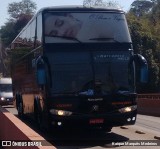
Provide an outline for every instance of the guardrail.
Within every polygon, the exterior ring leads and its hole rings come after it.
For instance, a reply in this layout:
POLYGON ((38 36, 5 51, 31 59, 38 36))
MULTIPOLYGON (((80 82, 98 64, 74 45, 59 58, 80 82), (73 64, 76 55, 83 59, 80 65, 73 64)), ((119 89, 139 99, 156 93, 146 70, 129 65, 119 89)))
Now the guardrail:
POLYGON ((138 96, 138 99, 147 99, 160 100, 160 94, 138 94, 137 98, 138 96))
MULTIPOLYGON (((56 149, 53 145, 48 142, 41 136, 25 124, 11 113, 7 111, 7 110, 0 106, 0 139, 2 146, 3 149, 7 148, 8 149, 20 149, 18 148, 25 149, 56 149)), ((1 145, 0 147, 1 149, 1 145)))
POLYGON ((154 116, 160 116, 160 94, 139 94, 137 98, 138 109, 138 113, 141 114, 149 115, 154 116))

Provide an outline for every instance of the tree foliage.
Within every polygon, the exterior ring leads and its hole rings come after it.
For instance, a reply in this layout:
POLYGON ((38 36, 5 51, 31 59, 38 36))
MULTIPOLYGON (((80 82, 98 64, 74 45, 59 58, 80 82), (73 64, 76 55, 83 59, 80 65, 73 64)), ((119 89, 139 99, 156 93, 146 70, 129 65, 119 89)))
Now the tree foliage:
MULTIPOLYGON (((144 5, 136 6, 136 11, 133 11, 133 6, 127 14, 127 18, 131 35, 133 44, 134 51, 141 54, 147 59, 149 67, 149 81, 147 85, 145 87, 145 92, 152 92, 156 92, 160 91, 160 51, 159 53, 160 45, 160 38, 159 33, 160 35, 160 17, 155 17, 159 15, 160 7, 160 0, 155 0, 149 1, 152 3, 152 7, 144 8, 148 2, 143 0, 143 4, 141 0, 135 0, 132 4, 132 6, 139 3, 144 5), (136 15, 138 11, 139 15, 136 15)), ((138 91, 140 92, 144 92, 140 87, 138 87, 138 91)))
POLYGON ((9 16, 8 22, 4 23, 6 24, 2 26, 0 32, 2 41, 5 47, 8 46, 11 42, 17 35, 21 30, 28 22, 34 14, 36 9, 36 4, 30 0, 23 0, 19 2, 14 2, 9 4, 8 11, 10 18, 9 16))
MULTIPOLYGON (((7 22, 1 27, 0 31, 1 39, 3 46, 3 48, 1 49, 3 53, 7 53, 6 52, 5 50, 7 46, 8 48, 15 37, 16 37, 21 30, 28 22, 34 14, 36 9, 36 4, 30 0, 23 0, 19 2, 14 2, 9 4, 8 9, 9 18, 7 22)), ((9 65, 9 61, 8 56, 6 56, 2 58, 3 64, 6 64, 6 66, 2 66, 7 69, 3 72, 3 75, 8 74, 9 74, 9 69, 8 71, 9 65)))
POLYGON ((1 27, 0 34, 1 32, 1 38, 3 45, 7 46, 8 45, 11 43, 12 39, 14 39, 15 35, 16 30, 15 32, 14 27, 15 23, 13 22, 8 22, 6 23, 5 24, 5 25, 1 27))
POLYGON ((108 0, 110 1, 100 0, 84 0, 83 3, 84 6, 89 7, 99 6, 102 7, 120 7, 118 3, 116 1, 108 0))
POLYGON ((131 9, 129 10, 138 16, 141 16, 145 14, 149 13, 152 8, 154 4, 155 3, 149 0, 136 0, 131 4, 131 9))
POLYGON ((14 2, 9 4, 8 8, 8 12, 11 18, 16 19, 16 20, 21 18, 23 16, 33 16, 35 12, 36 8, 36 4, 30 0, 23 0, 20 2, 14 2))

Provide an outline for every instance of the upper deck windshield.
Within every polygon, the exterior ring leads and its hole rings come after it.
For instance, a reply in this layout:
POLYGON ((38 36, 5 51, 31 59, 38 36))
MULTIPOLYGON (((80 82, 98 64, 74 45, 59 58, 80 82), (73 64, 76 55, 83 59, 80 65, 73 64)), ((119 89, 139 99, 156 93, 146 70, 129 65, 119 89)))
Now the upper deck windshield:
POLYGON ((81 12, 83 13, 77 12, 49 12, 44 14, 44 23, 45 43, 71 43, 80 42, 84 43, 107 42, 131 43, 131 39, 129 33, 125 17, 126 16, 122 13, 114 12, 81 12))
POLYGON ((131 66, 130 61, 130 55, 129 51, 121 52, 118 53, 109 51, 96 51, 88 52, 90 51, 83 52, 74 52, 63 52, 49 53, 48 58, 49 62, 52 63, 51 69, 52 77, 52 94, 62 94, 73 93, 84 94, 88 92, 91 93, 98 92, 105 95, 114 91, 133 91, 133 83, 134 77, 132 64, 131 66))

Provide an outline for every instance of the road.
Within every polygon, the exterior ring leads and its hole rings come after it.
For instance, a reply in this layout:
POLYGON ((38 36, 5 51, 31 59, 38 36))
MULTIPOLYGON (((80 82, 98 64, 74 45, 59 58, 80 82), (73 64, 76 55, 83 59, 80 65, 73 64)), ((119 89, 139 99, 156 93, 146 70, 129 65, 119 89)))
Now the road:
MULTIPOLYGON (((117 127, 113 128, 111 132, 109 133, 102 132, 94 130, 90 130, 86 131, 87 130, 81 131, 72 131, 72 128, 69 132, 65 132, 50 134, 51 135, 40 134, 44 137, 49 141, 58 149, 94 149, 111 148, 126 149, 130 148, 143 149, 156 149, 160 148, 160 136, 160 118, 158 117, 149 116, 141 115, 137 115, 137 120, 135 125, 122 127, 117 127), (142 144, 147 143, 149 144, 144 145, 142 144), (158 143, 159 146, 155 145, 158 143)), ((6 107, 6 109, 16 115, 17 111, 12 107, 6 107)), ((35 127, 35 126, 31 124, 32 130, 33 128, 36 132, 35 127)))
POLYGON ((137 117, 136 126, 135 124, 134 128, 141 129, 145 132, 151 133, 157 135, 157 136, 159 135, 160 137, 160 117, 156 117, 143 115, 138 115, 137 117))

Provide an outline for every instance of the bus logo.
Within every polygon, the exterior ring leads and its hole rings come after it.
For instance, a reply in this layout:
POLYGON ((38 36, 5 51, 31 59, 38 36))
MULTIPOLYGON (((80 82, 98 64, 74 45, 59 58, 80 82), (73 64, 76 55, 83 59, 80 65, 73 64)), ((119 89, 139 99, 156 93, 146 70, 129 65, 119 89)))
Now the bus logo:
POLYGON ((98 105, 94 105, 93 107, 92 105, 92 111, 94 111, 95 112, 99 110, 99 106, 98 105))

